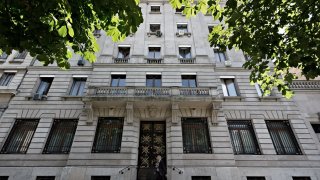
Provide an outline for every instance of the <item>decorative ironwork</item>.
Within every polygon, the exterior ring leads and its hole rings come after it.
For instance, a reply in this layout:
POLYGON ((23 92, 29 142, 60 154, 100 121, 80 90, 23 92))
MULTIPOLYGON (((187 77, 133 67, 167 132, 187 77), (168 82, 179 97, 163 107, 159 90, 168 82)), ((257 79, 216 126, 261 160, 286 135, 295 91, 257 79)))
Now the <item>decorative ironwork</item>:
POLYGON ((189 96, 207 96, 211 95, 209 93, 209 88, 180 88, 179 91, 180 91, 180 95, 189 96))
POLYGON ((161 58, 147 58, 147 64, 162 64, 163 63, 163 59, 161 58))
POLYGON ((1 153, 13 153, 22 154, 26 153, 31 142, 33 136, 38 124, 39 120, 33 119, 17 119, 15 122, 11 131, 1 151, 1 153))
POLYGON ((247 120, 231 120, 227 122, 232 143, 234 152, 236 154, 260 154, 260 150, 258 144, 252 125, 251 121, 247 120))
POLYGON ((101 87, 96 89, 96 95, 103 95, 118 96, 123 96, 127 95, 128 91, 127 93, 127 88, 125 87, 101 87))
POLYGON ((123 124, 124 118, 118 117, 114 117, 110 118, 99 118, 93 146, 92 151, 94 153, 119 153, 121 148, 121 144, 123 128, 123 124))
POLYGON ((207 119, 205 118, 182 118, 182 127, 183 143, 183 147, 184 153, 210 153, 212 152, 211 147, 209 136, 207 119))
POLYGON ((115 64, 124 64, 129 63, 130 58, 115 58, 113 59, 115 64))
POLYGON ((158 87, 160 88, 155 88, 149 87, 151 88, 136 88, 135 91, 135 95, 138 96, 169 96, 170 94, 170 90, 171 89, 167 88, 158 87))
POLYGON ((65 119, 61 120, 59 119, 55 119, 47 141, 43 153, 48 154, 52 154, 69 153, 73 140, 77 125, 78 120, 73 120, 65 119))
POLYGON ((305 80, 296 80, 294 81, 288 86, 292 89, 320 89, 320 81, 314 80, 309 81, 305 80))
POLYGON ((179 58, 180 64, 195 64, 196 60, 196 58, 179 58))
POLYGON ((291 128, 288 120, 283 121, 267 120, 266 123, 268 129, 271 136, 272 141, 276 151, 279 155, 297 154, 298 155, 302 154, 297 141, 291 128))

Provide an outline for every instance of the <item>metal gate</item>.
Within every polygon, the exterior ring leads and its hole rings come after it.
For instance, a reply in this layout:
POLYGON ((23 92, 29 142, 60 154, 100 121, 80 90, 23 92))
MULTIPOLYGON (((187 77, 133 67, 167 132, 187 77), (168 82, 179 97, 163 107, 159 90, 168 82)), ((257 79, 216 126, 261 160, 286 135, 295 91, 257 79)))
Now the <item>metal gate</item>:
POLYGON ((138 169, 137 180, 155 180, 154 168, 156 161, 156 156, 160 154, 164 161, 166 158, 166 126, 164 121, 143 121, 141 122, 140 133, 139 150, 138 169))

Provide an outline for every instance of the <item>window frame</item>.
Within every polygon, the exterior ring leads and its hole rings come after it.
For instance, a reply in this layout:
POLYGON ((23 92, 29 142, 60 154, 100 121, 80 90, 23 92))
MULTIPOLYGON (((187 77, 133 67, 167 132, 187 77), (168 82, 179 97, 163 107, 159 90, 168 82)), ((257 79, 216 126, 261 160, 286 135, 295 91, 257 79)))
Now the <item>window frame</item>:
MULTIPOLYGON (((118 51, 117 58, 125 59, 129 59, 130 58, 131 48, 130 46, 118 46, 118 51), (122 50, 128 49, 127 54, 123 53, 124 52, 120 50, 120 49, 124 49, 122 50)), ((123 51, 125 52, 127 51, 123 51)))
POLYGON ((151 46, 153 47, 148 47, 148 56, 146 56, 150 59, 161 59, 162 55, 161 57, 161 47, 157 46, 158 47, 155 47, 151 46), (158 54, 159 54, 159 57, 155 56, 158 54), (151 55, 153 56, 150 56, 151 55))
POLYGON ((15 54, 14 59, 25 59, 28 53, 28 52, 29 51, 25 50, 20 53, 19 51, 15 54))
POLYGON ((162 87, 162 75, 160 74, 147 74, 146 77, 146 87, 162 87), (147 81, 150 80, 151 82, 151 85, 149 85, 150 83, 147 81))
POLYGON ((150 5, 150 11, 151 15, 152 13, 156 14, 160 14, 161 12, 161 6, 159 5, 150 5), (153 11, 153 7, 159 7, 159 11, 153 11))
POLYGON ((181 75, 181 81, 182 85, 181 87, 191 88, 195 88, 198 87, 197 76, 198 75, 181 75), (195 87, 194 85, 193 87, 190 83, 190 81, 191 81, 194 80, 195 87), (187 86, 184 86, 184 80, 187 81, 187 86))
POLYGON ((49 84, 47 87, 45 87, 44 91, 41 92, 44 92, 40 95, 45 96, 47 96, 49 92, 49 91, 54 79, 54 77, 52 77, 42 76, 41 78, 40 76, 40 81, 38 85, 37 89, 35 93, 37 94, 41 94, 39 93, 40 91, 40 87, 41 89, 42 84, 47 83, 49 84), (51 78, 51 82, 49 83, 50 82, 45 82, 44 79, 48 79, 49 81, 51 78))
POLYGON ((17 73, 11 72, 4 72, 0 78, 0 86, 9 86, 16 74, 17 73))
POLYGON ((185 31, 183 32, 185 33, 189 33, 189 30, 188 23, 177 23, 177 32, 179 32, 181 30, 185 31), (186 27, 183 27, 184 26, 186 27))
POLYGON ((110 88, 111 87, 126 87, 126 74, 111 74, 110 88), (114 85, 114 83, 116 80, 116 85, 114 85), (121 82, 125 84, 123 85, 121 85, 121 82))
POLYGON ((191 59, 192 57, 191 47, 189 46, 180 46, 178 47, 179 53, 179 58, 182 59, 191 59))
POLYGON ((221 78, 222 82, 222 88, 224 97, 239 97, 240 95, 240 93, 238 87, 236 83, 235 77, 229 77, 231 78, 227 77, 229 78, 221 78), (235 95, 230 95, 230 89, 229 89, 227 84, 226 81, 227 80, 232 80, 233 85, 234 89, 235 95))
POLYGON ((213 47, 214 56, 219 58, 215 60, 217 60, 222 63, 228 61, 228 60, 227 56, 226 51, 223 51, 219 48, 215 47, 214 49, 213 47), (221 58, 222 57, 224 58, 221 58))
POLYGON ((161 31, 161 24, 159 23, 150 23, 149 26, 149 32, 152 33, 156 33, 158 31, 162 32, 161 31))
POLYGON ((86 88, 86 85, 87 77, 73 77, 72 80, 72 84, 69 91, 69 95, 72 96, 83 96, 86 88), (77 89, 75 94, 73 94, 73 92, 77 82, 80 82, 80 85, 78 85, 78 89, 77 89))

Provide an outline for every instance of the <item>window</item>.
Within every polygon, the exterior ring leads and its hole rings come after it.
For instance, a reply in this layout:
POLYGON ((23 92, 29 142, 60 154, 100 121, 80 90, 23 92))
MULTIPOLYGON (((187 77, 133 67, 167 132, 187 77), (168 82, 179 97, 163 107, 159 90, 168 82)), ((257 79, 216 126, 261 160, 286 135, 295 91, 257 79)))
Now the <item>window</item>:
POLYGON ((123 127, 123 118, 119 118, 113 117, 111 118, 99 118, 93 146, 92 152, 95 153, 119 153, 121 148, 121 144, 123 127))
POLYGON ((149 47, 149 49, 148 58, 155 59, 160 59, 161 57, 160 53, 161 49, 160 47, 149 47))
POLYGON ((183 75, 181 76, 182 80, 182 87, 197 87, 196 76, 197 75, 183 75))
POLYGON ((208 28, 209 33, 211 33, 213 29, 213 26, 209 25, 208 28))
POLYGON ((118 54, 117 58, 123 58, 124 59, 129 58, 130 54, 130 47, 118 47, 118 54))
POLYGON ((155 32, 160 31, 160 24, 150 24, 150 32, 155 32))
POLYGON ((161 75, 147 75, 146 78, 146 86, 149 87, 160 87, 162 86, 161 75))
POLYGON ((55 176, 37 176, 36 180, 55 180, 55 176))
POLYGON ((26 50, 24 51, 20 52, 22 53, 18 52, 14 58, 15 59, 25 59, 25 57, 26 57, 28 52, 26 50))
MULTIPOLYGON (((0 55, 0 59, 7 59, 8 55, 4 52, 0 55)), ((0 180, 1 180, 1 179, 0 178, 0 180)))
POLYGON ((214 48, 214 55, 218 58, 219 62, 225 62, 226 61, 226 57, 225 52, 217 48, 214 48))
POLYGON ((184 153, 211 153, 211 148, 208 129, 207 119, 205 118, 182 118, 182 129, 183 143, 183 147, 184 153))
POLYGON ((309 177, 303 176, 305 177, 292 177, 293 180, 311 180, 311 178, 309 177))
POLYGON ((8 86, 11 81, 15 75, 15 73, 5 73, 7 72, 3 73, 3 74, 0 79, 0 86, 8 86))
POLYGON ((320 133, 320 124, 311 124, 313 129, 315 133, 320 133))
POLYGON ((9 176, 0 176, 0 180, 8 180, 9 178, 9 176))
POLYGON ((255 85, 255 87, 257 91, 258 96, 262 97, 265 96, 270 96, 271 94, 272 93, 268 94, 263 95, 265 94, 263 94, 264 92, 261 87, 257 82, 255 85))
POLYGON ((261 176, 262 177, 257 176, 259 177, 251 176, 246 178, 248 179, 246 180, 265 180, 265 177, 261 176))
POLYGON ((47 141, 44 150, 43 154, 52 154, 69 153, 72 144, 78 121, 76 120, 62 119, 64 120, 59 119, 55 119, 52 127, 47 141))
POLYGON ((229 131, 233 147, 234 153, 235 154, 260 154, 260 152, 258 144, 252 125, 251 121, 245 120, 231 120, 227 121, 229 131))
POLYGON ((2 148, 1 153, 10 153, 14 154, 15 153, 19 153, 23 154, 27 152, 28 148, 33 136, 38 124, 39 120, 31 119, 17 119, 14 124, 11 131, 8 136, 7 140, 2 148))
POLYGON ((176 13, 180 13, 180 14, 184 11, 185 7, 186 6, 181 6, 181 8, 176 8, 176 13))
POLYGON ((151 13, 160 13, 160 6, 151 6, 151 13))
POLYGON ((179 58, 183 58, 188 59, 192 58, 191 55, 191 47, 179 47, 179 58))
POLYGON ((192 176, 192 180, 211 180, 211 176, 192 176))
POLYGON ((184 33, 188 33, 188 25, 186 24, 177 24, 177 28, 178 32, 183 31, 184 33))
POLYGON ((110 180, 110 176, 93 176, 92 175, 91 180, 110 180))
POLYGON ((73 81, 73 83, 70 91, 70 95, 75 96, 82 96, 84 91, 86 82, 86 78, 74 78, 73 81))
POLYGON ((266 124, 272 139, 273 144, 278 155, 285 155, 302 154, 289 123, 289 121, 274 121, 266 120, 266 124))
POLYGON ((238 96, 238 95, 234 81, 234 79, 230 79, 232 78, 228 79, 223 79, 222 89, 223 89, 224 96, 238 96))
POLYGON ((112 75, 111 78, 111 86, 114 87, 121 87, 126 86, 126 75, 112 75))
POLYGON ((36 92, 36 94, 43 95, 47 95, 53 80, 53 77, 41 77, 41 80, 38 88, 36 92))

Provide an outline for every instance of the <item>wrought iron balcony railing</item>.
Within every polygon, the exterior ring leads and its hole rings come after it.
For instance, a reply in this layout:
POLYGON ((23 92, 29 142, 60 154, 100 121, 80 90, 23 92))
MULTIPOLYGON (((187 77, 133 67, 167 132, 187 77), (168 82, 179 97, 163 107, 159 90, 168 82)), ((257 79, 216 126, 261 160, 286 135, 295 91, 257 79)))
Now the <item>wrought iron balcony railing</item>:
POLYGON ((320 89, 320 81, 316 80, 309 80, 311 81, 303 80, 297 80, 295 81, 294 81, 288 86, 292 89, 315 89, 313 90, 317 89, 320 89))
POLYGON ((146 58, 147 62, 147 64, 162 64, 163 63, 163 59, 161 58, 146 58))
POLYGON ((130 58, 114 58, 113 61, 114 59, 114 64, 124 64, 129 63, 130 58))
POLYGON ((194 64, 196 62, 196 58, 179 58, 180 64, 194 64))

